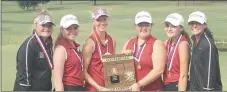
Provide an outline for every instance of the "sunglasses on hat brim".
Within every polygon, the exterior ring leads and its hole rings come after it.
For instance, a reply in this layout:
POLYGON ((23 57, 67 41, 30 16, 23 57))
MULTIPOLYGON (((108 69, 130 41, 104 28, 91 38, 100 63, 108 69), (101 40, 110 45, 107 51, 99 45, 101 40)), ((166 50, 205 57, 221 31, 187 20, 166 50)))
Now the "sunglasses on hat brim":
POLYGON ((95 19, 95 20, 99 21, 101 17, 105 17, 109 18, 109 16, 107 15, 101 15, 99 16, 95 19))
POLYGON ((44 27, 48 27, 57 26, 52 22, 48 22, 44 24, 41 25, 44 27))

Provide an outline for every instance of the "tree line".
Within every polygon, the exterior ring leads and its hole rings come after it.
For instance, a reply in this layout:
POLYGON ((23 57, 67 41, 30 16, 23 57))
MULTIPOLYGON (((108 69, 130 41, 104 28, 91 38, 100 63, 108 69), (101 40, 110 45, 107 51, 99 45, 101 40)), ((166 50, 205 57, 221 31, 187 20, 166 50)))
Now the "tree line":
MULTIPOLYGON (((28 10, 32 8, 33 9, 34 9, 40 4, 46 4, 52 0, 50 0, 17 0, 17 2, 20 8, 23 9, 27 9, 28 10)), ((96 0, 91 0, 93 3, 93 5, 96 5, 96 0)), ((54 1, 59 1, 60 4, 62 4, 62 1, 64 0, 53 0, 54 1)))

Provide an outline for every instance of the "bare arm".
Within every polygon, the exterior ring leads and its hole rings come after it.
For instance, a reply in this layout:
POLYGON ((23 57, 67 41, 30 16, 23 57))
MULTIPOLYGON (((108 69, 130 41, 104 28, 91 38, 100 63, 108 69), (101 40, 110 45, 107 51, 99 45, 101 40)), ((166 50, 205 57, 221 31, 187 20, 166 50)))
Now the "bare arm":
POLYGON ((116 41, 113 37, 112 39, 113 39, 114 50, 113 54, 117 53, 116 52, 116 41))
POLYGON ((85 79, 89 84, 93 86, 97 89, 99 89, 97 90, 101 89, 101 86, 98 85, 88 73, 88 70, 89 66, 93 51, 94 51, 95 47, 95 46, 94 42, 90 39, 88 39, 84 45, 83 48, 82 52, 84 60, 84 69, 85 79))
POLYGON ((124 45, 121 51, 121 53, 125 53, 127 45, 129 41, 129 39, 124 45))
POLYGON ((54 78, 55 90, 58 91, 64 91, 63 81, 61 80, 63 80, 64 66, 66 59, 67 58, 66 55, 67 54, 65 48, 63 46, 60 46, 56 47, 56 48, 53 55, 54 67, 53 71, 54 73, 54 78))
POLYGON ((166 52, 164 44, 161 41, 157 40, 156 40, 153 47, 153 52, 152 57, 153 65, 154 65, 152 70, 141 80, 138 82, 143 86, 145 86, 156 80, 157 78, 161 76, 161 75, 164 71, 166 58, 166 52))
POLYGON ((178 86, 178 91, 186 91, 187 85, 187 81, 188 75, 187 77, 188 72, 189 58, 189 46, 187 41, 184 41, 180 43, 179 46, 179 50, 180 64, 180 74, 178 86))
POLYGON ((166 45, 168 40, 166 40, 164 44, 166 45))
MULTIPOLYGON (((162 80, 163 81, 164 81, 164 77, 165 79, 164 74, 165 73, 161 74, 162 80)), ((168 41, 167 39, 164 44, 166 46, 168 41)), ((166 49, 165 47, 166 53, 168 53, 166 49)), ((167 64, 167 62, 164 63, 167 64)))

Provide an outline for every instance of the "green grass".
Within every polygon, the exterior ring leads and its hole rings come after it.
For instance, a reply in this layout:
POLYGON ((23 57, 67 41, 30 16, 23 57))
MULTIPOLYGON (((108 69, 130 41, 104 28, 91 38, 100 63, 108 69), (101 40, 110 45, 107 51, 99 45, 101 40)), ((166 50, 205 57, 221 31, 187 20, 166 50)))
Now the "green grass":
MULTIPOLYGON (((62 5, 55 1, 53 1, 46 5, 39 5, 42 7, 49 8, 49 11, 52 13, 56 26, 54 29, 53 37, 55 38, 59 32, 59 22, 62 16, 66 14, 73 14, 77 16, 81 25, 81 31, 76 41, 83 45, 86 39, 91 33, 92 26, 91 19, 91 12, 94 7, 103 7, 107 8, 110 14, 109 33, 116 39, 117 43, 117 53, 120 51, 124 43, 130 38, 136 35, 134 24, 134 18, 137 12, 144 10, 149 11, 153 18, 155 24, 152 29, 152 35, 163 41, 166 39, 164 31, 162 22, 169 13, 177 12, 183 15, 185 22, 185 27, 187 31, 189 30, 187 24, 187 20, 190 13, 194 11, 199 10, 205 13, 208 19, 208 27, 212 30, 215 37, 226 36, 227 32, 226 30, 227 26, 227 21, 226 23, 227 15, 227 2, 220 2, 214 1, 214 4, 210 1, 202 2, 187 2, 187 6, 185 6, 185 2, 183 1, 180 2, 180 6, 178 6, 176 1, 169 2, 171 1, 154 1, 152 2, 146 1, 141 2, 141 1, 128 2, 124 1, 120 2, 121 1, 97 1, 98 6, 92 6, 92 1, 63 1, 62 5)), ((4 1, 2 3, 2 87, 1 89, 5 91, 12 91, 16 73, 16 54, 18 49, 21 44, 31 33, 32 23, 35 15, 34 11, 26 11, 22 10, 18 7, 16 2, 4 1)), ((225 62, 227 59, 227 53, 220 52, 220 64, 222 77, 222 81, 224 90, 227 90, 227 74, 223 72, 227 69, 227 63, 225 62)))

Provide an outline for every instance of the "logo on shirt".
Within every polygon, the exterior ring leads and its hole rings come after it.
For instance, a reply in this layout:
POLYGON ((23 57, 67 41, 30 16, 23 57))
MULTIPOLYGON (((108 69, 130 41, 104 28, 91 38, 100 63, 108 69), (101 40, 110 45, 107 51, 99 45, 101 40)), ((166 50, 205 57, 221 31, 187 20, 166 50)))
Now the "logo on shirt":
POLYGON ((39 55, 40 58, 44 58, 44 53, 42 52, 40 52, 39 55))

